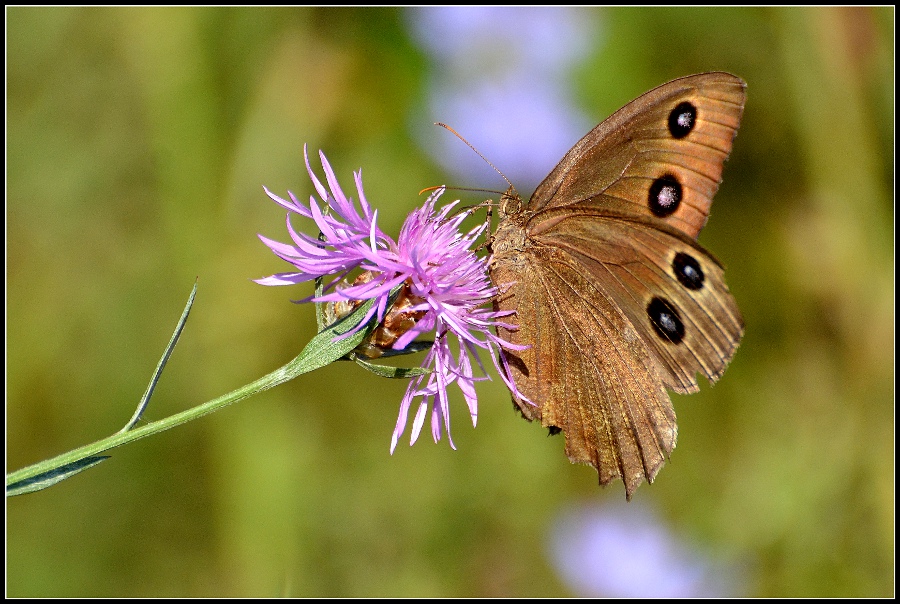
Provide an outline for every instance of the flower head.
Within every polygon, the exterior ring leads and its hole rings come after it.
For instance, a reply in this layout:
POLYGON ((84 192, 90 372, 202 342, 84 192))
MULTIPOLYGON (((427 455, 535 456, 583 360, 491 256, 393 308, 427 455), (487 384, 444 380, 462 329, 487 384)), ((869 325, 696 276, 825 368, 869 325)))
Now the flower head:
POLYGON ((376 300, 360 328, 375 314, 380 326, 366 345, 402 351, 420 336, 434 332, 434 341, 421 365, 430 371, 412 379, 402 400, 391 444, 392 453, 405 428, 411 405, 419 399, 411 431, 411 445, 416 441, 430 409, 432 436, 437 443, 445 426, 451 446, 447 387, 456 382, 467 403, 474 426, 477 420, 477 399, 473 382, 489 378, 473 375, 472 356, 484 374, 476 349, 487 349, 506 386, 517 392, 499 347, 519 349, 499 338, 492 330, 497 325, 513 328, 497 320, 506 314, 483 307, 498 293, 487 276, 487 260, 478 258, 471 248, 487 226, 483 225, 463 234, 458 230, 467 214, 450 215, 458 201, 437 210, 435 204, 445 190, 439 189, 407 217, 396 242, 376 226, 377 211, 372 210, 365 198, 360 171, 354 174, 359 201, 358 206, 343 193, 324 154, 319 152, 328 185, 327 190, 311 170, 305 148, 306 167, 323 206, 312 195, 306 207, 289 192, 290 202, 265 189, 270 198, 289 211, 314 220, 322 234, 321 239, 293 230, 288 213, 287 228, 294 245, 276 242, 260 235, 260 239, 278 256, 295 266, 297 271, 277 274, 256 281, 264 285, 289 285, 332 275, 321 296, 302 300, 331 303, 339 316, 365 300, 376 300), (391 291, 402 284, 401 294, 389 309, 391 291), (363 272, 350 284, 344 280, 356 268, 363 272))

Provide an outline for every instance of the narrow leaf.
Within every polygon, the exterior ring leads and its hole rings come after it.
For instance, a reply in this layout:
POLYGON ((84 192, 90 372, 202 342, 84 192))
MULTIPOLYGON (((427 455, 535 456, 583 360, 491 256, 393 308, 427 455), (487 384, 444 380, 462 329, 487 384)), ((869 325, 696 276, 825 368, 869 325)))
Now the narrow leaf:
POLYGON ((140 419, 147 407, 156 385, 167 362, 172 353, 185 325, 195 297, 198 285, 196 280, 186 305, 173 334, 153 374, 146 390, 138 405, 134 414, 129 421, 119 432, 126 432, 132 429, 140 419))
POLYGON ((353 359, 357 364, 364 368, 381 377, 398 379, 416 377, 430 372, 430 370, 421 367, 409 368, 396 367, 381 365, 369 362, 362 359, 355 355, 353 359))
POLYGON ((109 458, 111 456, 93 456, 84 458, 12 484, 8 485, 6 492, 7 497, 38 491, 54 485, 84 470, 94 466, 109 458))
POLYGON ((389 349, 383 350, 380 358, 385 358, 404 355, 412 354, 426 350, 432 347, 434 343, 433 341, 413 341, 406 348, 400 349, 389 349))
MULTIPOLYGON (((369 320, 367 325, 352 335, 341 339, 336 339, 356 328, 375 303, 375 299, 370 299, 359 306, 350 314, 337 321, 313 337, 300 354, 284 368, 286 372, 285 377, 289 379, 329 364, 347 355, 357 347, 377 326, 378 320, 374 314, 369 320)), ((392 305, 402 287, 402 283, 391 291, 388 306, 392 305)))

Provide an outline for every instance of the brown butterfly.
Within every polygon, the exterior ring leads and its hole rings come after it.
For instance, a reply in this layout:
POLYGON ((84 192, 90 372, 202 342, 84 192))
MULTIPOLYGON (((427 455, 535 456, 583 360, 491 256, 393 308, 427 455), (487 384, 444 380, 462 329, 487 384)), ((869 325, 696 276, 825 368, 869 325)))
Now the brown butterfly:
POLYGON ((743 335, 743 319, 724 281, 722 264, 695 241, 704 226, 742 115, 746 84, 738 77, 716 71, 677 79, 638 97, 593 129, 565 155, 525 205, 512 186, 501 199, 499 225, 492 240, 491 278, 501 291, 494 307, 515 312, 508 322, 519 325, 517 330, 499 329, 503 339, 530 348, 506 353, 515 384, 527 401, 513 395, 514 402, 525 418, 566 435, 565 451, 571 462, 590 464, 598 471, 601 486, 621 477, 629 499, 644 478, 651 482, 675 446, 677 434, 675 413, 666 388, 686 394, 698 391, 697 371, 713 383, 723 374, 743 335))

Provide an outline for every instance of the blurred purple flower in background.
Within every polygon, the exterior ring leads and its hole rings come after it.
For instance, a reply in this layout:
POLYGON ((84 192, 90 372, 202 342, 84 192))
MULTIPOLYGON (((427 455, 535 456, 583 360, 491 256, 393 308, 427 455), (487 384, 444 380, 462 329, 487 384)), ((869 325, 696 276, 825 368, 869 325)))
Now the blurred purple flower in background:
POLYGON ((333 275, 318 298, 314 296, 299 301, 328 302, 334 320, 344 317, 363 301, 374 299, 375 303, 358 330, 375 314, 380 326, 369 338, 362 353, 374 359, 383 349, 402 350, 422 334, 435 332, 435 338, 421 366, 431 371, 412 379, 403 398, 391 443, 391 453, 405 429, 409 409, 416 397, 421 399, 411 430, 411 445, 416 441, 430 408, 432 436, 437 443, 445 426, 451 446, 447 387, 455 382, 463 393, 474 425, 477 420, 477 399, 473 382, 490 378, 473 375, 472 356, 483 372, 476 349, 488 350, 500 375, 510 389, 516 390, 498 347, 520 349, 501 340, 493 331, 503 313, 484 308, 497 292, 487 276, 487 259, 479 259, 471 249, 488 224, 484 223, 463 235, 458 230, 468 213, 449 214, 458 201, 436 210, 434 205, 443 192, 440 188, 407 217, 396 242, 376 226, 377 211, 373 211, 364 195, 360 170, 354 174, 360 207, 344 194, 325 156, 319 152, 329 189, 325 188, 312 171, 304 148, 307 170, 323 205, 312 196, 307 207, 289 191, 290 202, 264 189, 271 199, 289 211, 286 222, 292 245, 259 237, 274 253, 298 269, 255 281, 265 286, 291 285, 333 275), (313 220, 323 235, 323 240, 294 230, 290 220, 291 212, 313 220), (390 291, 402 285, 398 299, 390 307, 390 291), (350 284, 345 279, 355 270, 362 271, 350 284), (458 355, 451 350, 451 335, 458 343, 458 355))
MULTIPOLYGON (((570 95, 569 74, 572 67, 596 46, 599 37, 596 12, 581 8, 435 7, 409 10, 413 35, 434 60, 435 67, 429 87, 429 121, 444 121, 457 129, 524 191, 534 187, 548 173, 571 146, 594 124, 578 110, 570 95)), ((435 136, 433 129, 418 128, 423 146, 443 167, 469 182, 495 182, 498 176, 464 145, 446 136, 435 136)))
POLYGON ((635 502, 627 504, 595 504, 575 505, 559 513, 552 527, 549 547, 551 560, 565 582, 580 597, 646 598, 651 597, 724 597, 737 595, 739 578, 735 568, 704 556, 671 532, 657 516, 635 502))

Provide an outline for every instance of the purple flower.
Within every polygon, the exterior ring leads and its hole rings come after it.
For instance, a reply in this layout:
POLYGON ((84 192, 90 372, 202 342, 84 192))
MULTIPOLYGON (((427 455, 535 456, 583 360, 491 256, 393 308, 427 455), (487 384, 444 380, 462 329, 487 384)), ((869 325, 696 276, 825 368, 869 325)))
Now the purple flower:
POLYGON ((583 505, 570 503, 558 511, 547 541, 550 559, 564 581, 580 598, 719 598, 736 596, 743 588, 740 566, 702 550, 694 543, 670 528, 655 512, 640 504, 619 502, 602 504, 592 501, 583 505))
POLYGON ((377 211, 372 210, 365 198, 360 171, 354 173, 359 202, 358 206, 344 194, 325 156, 320 152, 328 186, 327 191, 312 171, 304 148, 307 170, 324 207, 311 195, 308 208, 291 193, 289 202, 265 189, 270 198, 287 210, 313 220, 323 235, 324 240, 293 230, 288 213, 287 228, 294 245, 277 242, 260 235, 260 239, 277 255, 298 269, 257 280, 262 285, 289 285, 333 275, 321 295, 301 301, 329 302, 332 313, 342 317, 363 301, 374 299, 375 303, 360 328, 375 314, 380 326, 367 341, 367 356, 377 356, 377 349, 403 350, 419 336, 434 332, 434 341, 421 366, 431 371, 412 379, 401 402, 399 416, 391 441, 392 454, 405 428, 411 404, 420 399, 413 421, 410 444, 416 442, 430 408, 432 436, 437 443, 445 426, 451 444, 447 387, 456 382, 464 395, 474 426, 477 420, 477 398, 473 382, 490 378, 473 375, 472 356, 484 374, 476 349, 487 349, 499 374, 510 389, 517 392, 499 348, 520 349, 500 339, 492 330, 497 325, 508 326, 496 319, 507 314, 484 308, 498 292, 487 276, 487 259, 479 259, 471 248, 487 225, 482 225, 463 235, 458 229, 468 214, 449 215, 458 201, 435 210, 435 204, 445 190, 439 189, 407 217, 396 242, 376 226, 377 211), (404 284, 393 308, 388 307, 391 290, 404 284), (357 268, 362 272, 351 284, 344 279, 357 268))

